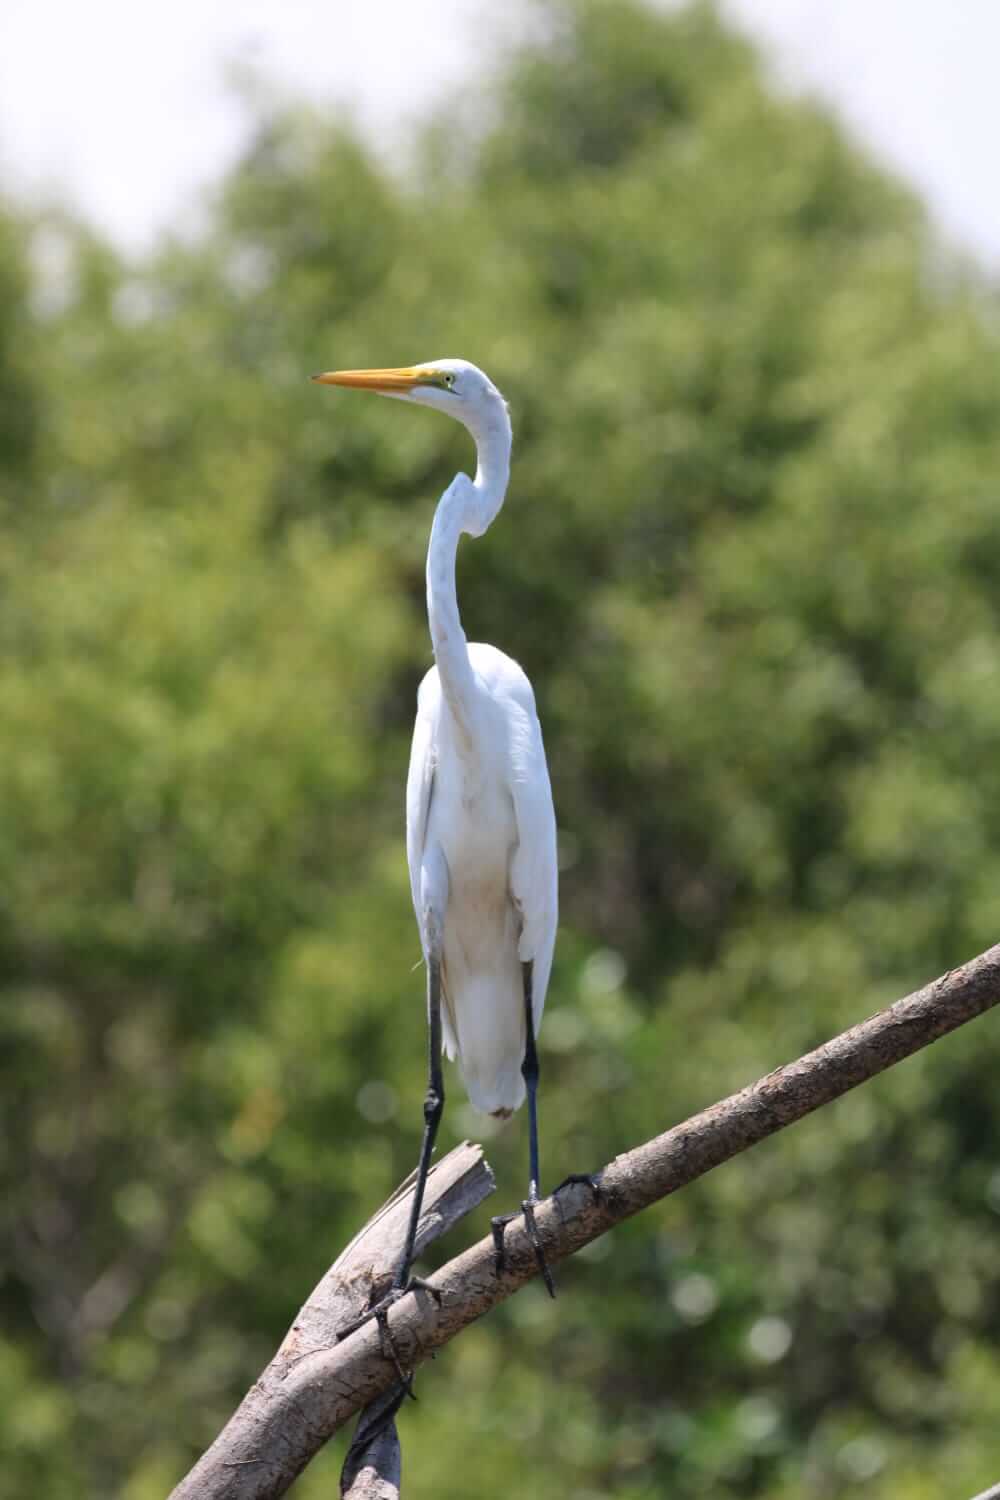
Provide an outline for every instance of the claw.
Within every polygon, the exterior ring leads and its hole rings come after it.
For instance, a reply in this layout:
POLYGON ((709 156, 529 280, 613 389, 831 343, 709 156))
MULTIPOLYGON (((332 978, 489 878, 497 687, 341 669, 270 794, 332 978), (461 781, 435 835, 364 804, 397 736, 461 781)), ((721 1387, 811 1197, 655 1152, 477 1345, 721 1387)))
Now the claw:
POLYGON ((560 1182, 553 1192, 553 1197, 569 1185, 587 1185, 592 1192, 595 1203, 600 1203, 603 1198, 603 1192, 597 1175, 586 1173, 571 1173, 560 1182))
POLYGON ((404 1295, 406 1288, 392 1288, 380 1301, 356 1318, 336 1331, 335 1339, 338 1343, 344 1340, 374 1318, 379 1319, 381 1312, 387 1312, 390 1307, 404 1295))
POLYGON ((550 1297, 555 1299, 556 1295, 555 1288, 539 1237, 534 1212, 535 1203, 529 1199, 522 1202, 522 1210, 524 1215, 527 1232, 533 1248, 538 1266, 550 1297))
MULTIPOLYGON (((555 1298, 556 1294, 550 1270, 547 1264, 535 1221, 534 1209, 538 1200, 527 1199, 522 1202, 521 1213, 524 1217, 526 1230, 535 1255, 539 1270, 550 1296, 555 1298)), ((497 1277, 503 1274, 506 1263, 504 1236, 506 1226, 520 1216, 517 1212, 495 1217, 491 1220, 491 1229, 495 1248, 494 1271, 497 1277)))
POLYGON ((358 1317, 336 1331, 335 1338, 338 1343, 344 1340, 373 1318, 379 1321, 381 1327, 384 1316, 393 1305, 411 1291, 422 1290, 431 1295, 440 1307, 442 1300, 442 1294, 439 1289, 421 1277, 415 1276, 408 1279, 405 1285, 394 1287, 372 1307, 358 1317))
POLYGON ((382 1359, 390 1359, 403 1390, 412 1402, 418 1399, 414 1394, 414 1376, 403 1369, 392 1331, 388 1325, 388 1302, 379 1302, 378 1307, 372 1308, 372 1317, 378 1325, 378 1339, 382 1352, 382 1359))
POLYGON ((371 1310, 378 1326, 381 1350, 383 1357, 391 1361, 404 1392, 413 1400, 417 1399, 412 1388, 412 1372, 408 1375, 403 1369, 397 1348, 388 1323, 388 1309, 391 1304, 387 1298, 371 1310))
POLYGON ((510 1213, 505 1215, 495 1216, 491 1219, 491 1229, 494 1245, 494 1273, 498 1279, 503 1273, 506 1262, 504 1242, 504 1233, 507 1225, 517 1217, 517 1213, 510 1213))
POLYGON ((408 1281, 403 1292, 421 1290, 429 1294, 435 1301, 440 1308, 442 1304, 443 1296, 439 1288, 423 1278, 418 1276, 411 1276, 408 1281))

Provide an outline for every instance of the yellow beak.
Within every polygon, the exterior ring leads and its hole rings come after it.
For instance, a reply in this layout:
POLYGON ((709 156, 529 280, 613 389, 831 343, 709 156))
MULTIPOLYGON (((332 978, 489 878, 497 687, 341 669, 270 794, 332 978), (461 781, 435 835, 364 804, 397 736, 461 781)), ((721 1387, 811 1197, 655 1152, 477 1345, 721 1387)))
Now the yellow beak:
POLYGON ((442 382, 437 371, 426 368, 403 367, 386 369, 335 371, 318 374, 312 377, 316 382, 330 385, 364 389, 382 393, 406 392, 420 385, 437 385, 442 382))

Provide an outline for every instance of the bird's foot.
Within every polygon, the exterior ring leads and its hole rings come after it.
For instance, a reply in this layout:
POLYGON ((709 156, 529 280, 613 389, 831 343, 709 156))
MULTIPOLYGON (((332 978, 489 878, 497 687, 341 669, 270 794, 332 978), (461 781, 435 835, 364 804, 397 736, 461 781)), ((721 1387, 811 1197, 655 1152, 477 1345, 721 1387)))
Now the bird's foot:
POLYGON ((382 1356, 393 1364, 404 1395, 415 1401, 417 1399, 412 1387, 413 1375, 412 1371, 408 1373, 403 1369, 398 1349, 388 1324, 388 1308, 382 1303, 373 1311, 378 1328, 382 1356))
POLYGON ((603 1194, 598 1175, 587 1173, 571 1173, 560 1182, 553 1192, 553 1197, 571 1185, 585 1185, 590 1189, 595 1203, 602 1202, 603 1194))
POLYGON ((497 1279, 501 1276, 505 1268, 506 1257, 505 1256, 504 1237, 506 1226, 518 1217, 517 1213, 510 1213, 505 1215, 492 1216, 491 1221, 491 1229, 494 1245, 494 1272, 497 1279))
POLYGON ((411 1291, 422 1290, 431 1295, 440 1306, 442 1298, 440 1290, 422 1278, 413 1275, 403 1284, 392 1287, 389 1292, 364 1313, 338 1330, 335 1336, 337 1343, 341 1342, 374 1318, 378 1326, 381 1351, 384 1357, 392 1362, 405 1393, 416 1401, 412 1388, 412 1374, 405 1373, 388 1321, 389 1309, 411 1291))
MULTIPOLYGON (((555 1299, 556 1294, 551 1272, 546 1261, 537 1228, 534 1210, 540 1200, 535 1195, 522 1202, 520 1213, 524 1217, 526 1231, 534 1251, 539 1270, 550 1296, 555 1299)), ((518 1212, 494 1217, 491 1221, 491 1227, 495 1251, 494 1262, 495 1275, 499 1277, 503 1273, 506 1262, 504 1237, 506 1226, 520 1216, 518 1212)))

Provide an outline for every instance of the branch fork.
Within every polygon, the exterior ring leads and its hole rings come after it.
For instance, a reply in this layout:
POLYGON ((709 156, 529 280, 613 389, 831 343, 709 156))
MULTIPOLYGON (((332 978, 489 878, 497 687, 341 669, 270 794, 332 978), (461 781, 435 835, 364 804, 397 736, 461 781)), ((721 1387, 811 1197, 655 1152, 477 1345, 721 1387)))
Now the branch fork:
MULTIPOLYGON (((211 1448, 175 1490, 170 1500, 268 1500, 282 1494, 325 1442, 357 1411, 367 1411, 345 1465, 344 1492, 356 1500, 387 1500, 398 1494, 398 1450, 391 1421, 402 1392, 393 1360, 385 1358, 378 1329, 366 1321, 339 1344, 335 1334, 367 1311, 373 1300, 388 1290, 405 1231, 413 1182, 409 1178, 339 1257, 307 1301, 279 1351, 211 1448)), ((547 1263, 556 1264, 616 1225, 1000 1003, 1000 948, 999 944, 801 1057, 607 1164, 593 1179, 570 1183, 534 1207, 537 1232, 547 1263)), ((388 1327, 401 1364, 410 1370, 539 1273, 537 1253, 521 1216, 506 1229, 502 1272, 497 1276, 495 1240, 489 1235, 442 1267, 428 1282, 434 1296, 415 1290, 388 1309, 388 1327)), ((417 1237, 418 1253, 493 1191, 493 1177, 478 1147, 465 1142, 431 1169, 417 1237)))

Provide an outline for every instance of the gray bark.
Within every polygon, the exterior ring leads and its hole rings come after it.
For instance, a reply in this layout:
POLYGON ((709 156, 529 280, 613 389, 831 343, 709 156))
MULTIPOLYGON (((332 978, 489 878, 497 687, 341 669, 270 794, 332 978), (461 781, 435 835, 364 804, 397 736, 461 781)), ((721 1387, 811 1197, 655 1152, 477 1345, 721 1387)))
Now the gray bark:
MULTIPOLYGON (((313 1359, 337 1347, 336 1332, 359 1316, 389 1289, 405 1236, 415 1175, 411 1175, 348 1245, 311 1293, 274 1357, 209 1450, 173 1492, 171 1500, 247 1500, 253 1496, 282 1494, 322 1444, 313 1416, 299 1405, 295 1393, 298 1372, 313 1359)), ((479 1146, 465 1141, 430 1169, 416 1242, 419 1254, 494 1191, 494 1178, 479 1146)), ((399 1487, 399 1449, 393 1420, 379 1432, 378 1423, 400 1390, 392 1364, 393 1380, 379 1391, 367 1425, 375 1440, 353 1444, 341 1491, 358 1500, 390 1500, 399 1487)), ((365 1428, 365 1417, 359 1424, 359 1439, 365 1428)))
MULTIPOLYGON (((1000 944, 800 1058, 607 1164, 597 1175, 598 1197, 585 1185, 574 1185, 542 1202, 535 1211, 538 1230, 549 1264, 558 1263, 619 1223, 1000 1003, 1000 944)), ((174 1493, 174 1500, 269 1500, 282 1494, 313 1455, 356 1412, 368 1406, 397 1384, 395 1366, 384 1354, 377 1329, 370 1322, 337 1345, 331 1335, 347 1319, 338 1313, 314 1321, 307 1338, 292 1332, 295 1359, 286 1359, 279 1379, 270 1378, 272 1365, 209 1453, 174 1493), (259 1390, 247 1420, 239 1417, 259 1390)), ((508 1226, 506 1269, 496 1277, 492 1238, 485 1238, 440 1269, 431 1280, 441 1301, 419 1289, 391 1309, 390 1328, 404 1366, 411 1369, 538 1274, 538 1265, 521 1220, 508 1226)), ((405 1217, 398 1198, 383 1211, 391 1211, 401 1244, 405 1217)))

